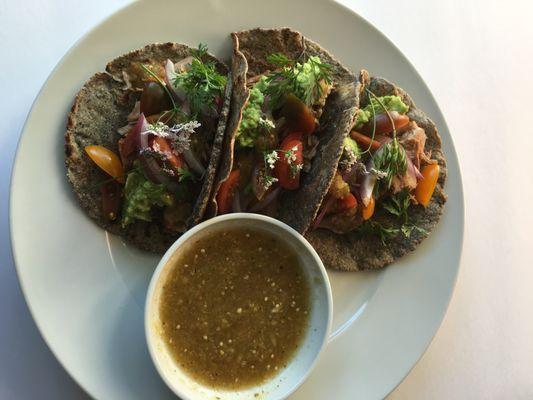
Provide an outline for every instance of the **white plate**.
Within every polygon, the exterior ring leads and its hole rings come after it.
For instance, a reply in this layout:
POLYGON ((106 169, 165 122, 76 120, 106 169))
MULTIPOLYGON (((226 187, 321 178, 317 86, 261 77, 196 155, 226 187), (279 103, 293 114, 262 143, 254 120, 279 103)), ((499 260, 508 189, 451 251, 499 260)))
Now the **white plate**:
POLYGON ((451 138, 442 115, 428 88, 408 61, 383 35, 360 17, 336 3, 299 0, 289 2, 260 0, 172 2, 158 0, 132 4, 104 21, 74 46, 54 70, 36 100, 26 123, 19 146, 12 181, 10 218, 13 250, 20 280, 29 307, 44 338, 56 356, 77 382, 95 398, 120 399, 166 398, 172 396, 152 366, 144 340, 143 305, 149 279, 159 259, 123 245, 121 240, 105 233, 88 219, 78 206, 65 178, 63 148, 63 136, 67 114, 75 94, 90 75, 103 69, 107 61, 121 54, 151 42, 176 41, 195 45, 201 41, 222 58, 230 58, 229 31, 252 27, 294 27, 324 46, 354 71, 364 66, 374 74, 385 76, 405 88, 440 128, 449 168, 446 189, 449 199, 444 216, 433 234, 415 252, 379 273, 330 273, 334 297, 334 337, 310 378, 294 395, 294 399, 324 399, 382 398, 402 380, 425 350, 443 318, 458 271, 463 235, 463 197, 458 163, 451 138))

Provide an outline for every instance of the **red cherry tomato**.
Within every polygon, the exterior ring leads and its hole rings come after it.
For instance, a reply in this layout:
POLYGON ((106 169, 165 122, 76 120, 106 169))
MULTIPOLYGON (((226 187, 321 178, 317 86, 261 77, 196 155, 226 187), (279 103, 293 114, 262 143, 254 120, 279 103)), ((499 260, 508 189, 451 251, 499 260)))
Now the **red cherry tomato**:
POLYGON ((234 194, 238 187, 240 178, 240 170, 233 170, 230 174, 227 180, 223 182, 216 197, 217 202, 218 206, 218 214, 225 214, 230 212, 232 207, 232 203, 234 194))
POLYGON ((124 183, 124 171, 123 166, 119 157, 112 151, 102 146, 96 145, 90 145, 85 147, 85 152, 97 166, 119 182, 124 183))
MULTIPOLYGON (((393 131, 393 126, 391 121, 391 117, 394 123, 394 128, 398 130, 408 125, 410 121, 408 115, 401 114, 395 111, 390 111, 389 115, 385 113, 379 114, 374 117, 376 126, 375 131, 375 135, 382 134, 387 134, 393 131)), ((365 134, 370 136, 374 128, 374 120, 372 119, 361 127, 361 132, 365 134)))
POLYGON ((278 152, 279 159, 275 165, 274 171, 281 187, 287 190, 294 190, 299 187, 300 175, 300 169, 297 167, 303 165, 303 145, 301 140, 295 139, 289 134, 283 141, 278 152), (292 155, 289 157, 286 155, 292 155))
POLYGON ((349 193, 346 197, 337 200, 337 207, 338 211, 343 211, 351 209, 357 206, 357 200, 353 194, 349 193))
POLYGON ((160 151, 167 156, 167 160, 174 170, 178 171, 178 168, 183 168, 185 164, 181 156, 174 153, 167 139, 157 136, 153 136, 152 148, 154 145, 158 145, 160 151))

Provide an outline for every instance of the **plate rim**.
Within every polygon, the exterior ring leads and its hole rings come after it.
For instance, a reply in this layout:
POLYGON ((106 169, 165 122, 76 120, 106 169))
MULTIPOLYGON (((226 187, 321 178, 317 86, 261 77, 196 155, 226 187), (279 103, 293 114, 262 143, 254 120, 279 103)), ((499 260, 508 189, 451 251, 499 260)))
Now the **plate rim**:
MULTIPOLYGON (((42 339, 57 361, 75 383, 79 386, 82 391, 91 397, 96 398, 93 394, 67 367, 53 346, 51 346, 32 305, 24 281, 21 277, 18 254, 16 250, 14 231, 15 219, 13 211, 15 178, 18 172, 22 140, 26 133, 28 123, 42 94, 47 88, 56 72, 67 60, 72 52, 88 37, 110 19, 127 10, 136 6, 138 2, 134 1, 117 9, 94 24, 69 47, 52 69, 37 92, 32 102, 20 131, 13 159, 9 183, 8 218, 11 254, 17 277, 26 305, 42 339)), ((459 231, 459 242, 457 262, 452 282, 446 293, 446 304, 439 315, 439 323, 431 329, 432 333, 413 363, 405 372, 400 380, 392 387, 385 392, 385 397, 394 391, 407 377, 419 362, 434 340, 444 321, 454 294, 462 261, 464 246, 465 216, 466 212, 465 208, 464 189, 460 162, 453 137, 443 112, 432 91, 411 61, 397 45, 373 23, 348 6, 335 0, 325 0, 334 6, 341 8, 343 13, 351 14, 367 25, 401 55, 429 95, 436 108, 449 135, 448 139, 450 146, 446 153, 452 152, 454 157, 457 161, 457 185, 459 204, 458 204, 460 224, 459 231)), ((343 332, 353 328, 349 325, 343 332)))

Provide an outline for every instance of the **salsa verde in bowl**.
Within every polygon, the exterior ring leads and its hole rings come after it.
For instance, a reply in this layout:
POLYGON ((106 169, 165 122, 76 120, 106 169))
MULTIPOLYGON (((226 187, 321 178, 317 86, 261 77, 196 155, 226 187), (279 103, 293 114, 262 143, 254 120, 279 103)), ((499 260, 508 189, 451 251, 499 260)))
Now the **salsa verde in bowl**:
POLYGON ((148 346, 153 361, 160 375, 175 394, 184 399, 283 399, 295 390, 304 380, 314 365, 329 336, 332 314, 331 288, 324 266, 315 251, 301 235, 280 221, 257 214, 238 213, 217 217, 205 222, 192 229, 175 242, 162 258, 151 280, 146 300, 145 327, 148 346))

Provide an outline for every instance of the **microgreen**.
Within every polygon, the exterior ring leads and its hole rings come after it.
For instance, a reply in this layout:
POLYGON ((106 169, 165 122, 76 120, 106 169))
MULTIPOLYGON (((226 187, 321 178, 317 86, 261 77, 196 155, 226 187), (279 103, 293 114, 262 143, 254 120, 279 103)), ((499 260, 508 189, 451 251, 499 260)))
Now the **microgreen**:
POLYGON ((308 106, 312 106, 322 95, 323 88, 322 84, 331 84, 331 65, 322 62, 318 56, 310 56, 305 63, 294 62, 282 54, 272 54, 266 59, 270 62, 278 68, 278 69, 267 76, 266 82, 268 85, 266 89, 266 93, 269 97, 273 109, 279 108, 282 104, 286 95, 292 93, 308 106))

